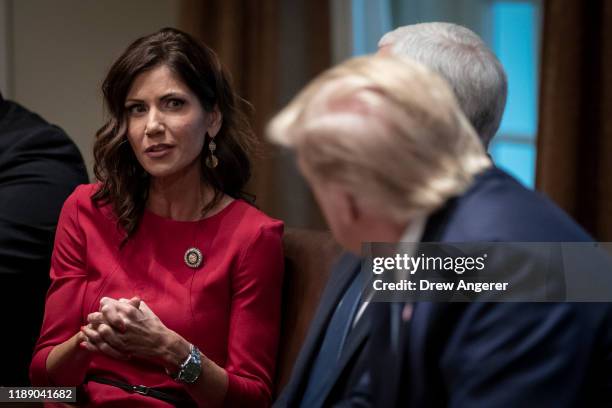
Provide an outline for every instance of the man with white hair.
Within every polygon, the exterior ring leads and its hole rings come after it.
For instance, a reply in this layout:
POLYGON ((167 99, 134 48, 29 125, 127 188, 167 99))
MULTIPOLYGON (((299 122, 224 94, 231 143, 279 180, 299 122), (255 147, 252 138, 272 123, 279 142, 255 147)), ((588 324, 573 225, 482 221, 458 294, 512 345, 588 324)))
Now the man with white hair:
POLYGON ((500 62, 478 35, 465 27, 450 23, 430 22, 399 27, 383 36, 378 43, 380 54, 389 54, 408 57, 422 63, 435 71, 448 81, 454 92, 464 113, 471 123, 486 148, 498 130, 506 103, 507 91, 507 81, 505 72, 500 62))
MULTIPOLYGON (((358 379, 360 367, 364 360, 363 350, 370 333, 368 304, 360 301, 353 294, 359 274, 360 259, 347 251, 341 258, 333 270, 306 338, 298 356, 289 382, 275 403, 275 407, 308 406, 318 406, 342 399, 357 387, 363 388, 364 398, 368 392, 367 387, 358 379), (349 346, 343 346, 336 365, 326 362, 326 351, 337 346, 338 341, 349 346), (343 339, 337 339, 336 331, 347 331, 347 327, 351 328, 343 339), (352 302, 361 302, 358 309, 347 307, 352 302)), ((424 23, 399 28, 384 35, 379 42, 379 55, 391 54, 410 57, 434 70, 449 82, 462 110, 476 131, 485 149, 499 127, 506 100, 507 84, 505 72, 495 56, 478 36, 467 28, 448 23, 424 23)))
MULTIPOLYGON (((349 60, 321 74, 306 87, 271 122, 267 130, 269 140, 295 151, 299 169, 308 181, 336 240, 347 250, 358 256, 363 242, 417 242, 445 244, 507 242, 590 242, 592 238, 552 202, 517 182, 492 164, 474 130, 469 124, 446 81, 415 60, 369 56, 349 60)), ((451 303, 439 298, 434 302, 394 303, 374 302, 360 315, 366 296, 361 296, 359 288, 364 285, 346 262, 334 270, 322 301, 328 304, 335 293, 338 307, 320 308, 317 315, 329 314, 308 334, 306 349, 312 346, 310 362, 300 355, 296 371, 306 378, 291 383, 291 395, 283 397, 277 406, 314 407, 341 406, 412 407, 513 407, 517 406, 562 407, 609 405, 612 397, 612 306, 608 303, 489 302, 490 297, 467 303, 451 303)), ((511 279, 534 279, 541 266, 530 257, 524 265, 517 266, 515 258, 493 256, 511 279)), ((586 268, 581 268, 581 279, 594 282, 586 268)), ((604 273, 612 269, 605 263, 604 273)))

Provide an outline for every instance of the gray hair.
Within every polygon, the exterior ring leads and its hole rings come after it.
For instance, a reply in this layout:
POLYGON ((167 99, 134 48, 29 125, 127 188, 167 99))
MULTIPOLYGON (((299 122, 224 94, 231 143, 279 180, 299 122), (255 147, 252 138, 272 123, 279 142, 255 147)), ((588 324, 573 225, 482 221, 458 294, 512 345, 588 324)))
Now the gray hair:
POLYGON ((499 60, 476 34, 467 28, 451 23, 432 22, 405 26, 396 29, 384 35, 379 42, 379 47, 388 46, 394 55, 407 56, 426 65, 439 73, 450 83, 463 111, 477 132, 486 148, 499 127, 506 102, 507 90, 507 81, 505 72, 499 60))

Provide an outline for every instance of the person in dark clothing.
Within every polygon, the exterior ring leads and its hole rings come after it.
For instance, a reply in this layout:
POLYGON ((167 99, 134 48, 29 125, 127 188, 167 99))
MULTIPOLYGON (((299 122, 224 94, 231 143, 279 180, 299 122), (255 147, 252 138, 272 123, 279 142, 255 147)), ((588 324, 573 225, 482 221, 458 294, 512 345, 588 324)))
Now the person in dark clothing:
MULTIPOLYGON (((396 243, 571 243, 592 241, 591 237, 548 199, 526 188, 491 162, 477 133, 470 124, 448 83, 431 69, 415 60, 381 55, 350 59, 318 76, 268 124, 268 139, 295 152, 298 167, 309 184, 337 242, 355 255, 368 255, 361 243, 387 243, 393 252, 396 243)), ((402 298, 387 303, 367 289, 361 294, 350 285, 335 310, 331 306, 327 333, 312 347, 314 376, 303 387, 288 388, 295 397, 278 400, 277 407, 501 407, 532 406, 543 407, 610 406, 612 388, 612 304, 580 302, 488 302, 451 303, 445 298, 425 301, 402 298), (369 319, 370 327, 360 332, 369 319)), ((530 254, 528 263, 519 266, 510 257, 490 257, 486 274, 491 277, 493 258, 499 261, 511 282, 528 277, 535 283, 540 266, 530 254)), ((595 282, 598 287, 610 285, 608 258, 598 265, 599 277, 580 263, 580 283, 595 282)), ((556 261, 547 265, 559 277, 546 283, 547 294, 561 295, 563 273, 556 261)), ((350 271, 359 269, 359 258, 343 262, 338 270, 350 271)), ((432 278, 428 267, 415 267, 416 277, 432 278)), ((305 359, 298 358, 297 375, 310 369, 305 359)), ((311 330, 320 331, 323 319, 316 316, 311 330)), ((364 272, 355 276, 375 273, 364 257, 364 272)), ((413 249, 408 257, 424 256, 419 246, 420 255, 413 249)), ((308 335, 306 346, 314 344, 313 336, 308 335)), ((323 296, 340 292, 332 287, 323 296)), ((342 286, 340 280, 329 281, 336 286, 342 286)))
MULTIPOLYGON (((337 306, 341 303, 348 304, 352 301, 348 299, 351 283, 355 284, 361 264, 360 259, 352 254, 346 253, 333 269, 308 333, 293 369, 291 378, 275 403, 275 408, 291 407, 297 404, 316 406, 339 398, 347 389, 351 389, 359 373, 359 361, 363 359, 365 347, 371 332, 368 307, 363 308, 363 314, 356 314, 350 307, 344 317, 337 306), (320 349, 326 337, 334 337, 335 330, 343 333, 342 324, 353 327, 344 342, 338 363, 324 375, 318 370, 329 365, 320 349), (304 394, 317 397, 313 399, 303 399, 304 394), (332 319, 336 324, 331 326, 332 319)), ((377 54, 409 57, 424 64, 447 80, 454 92, 462 110, 475 129, 485 149, 499 127, 506 101, 507 83, 505 72, 498 59, 478 36, 467 28, 448 23, 423 23, 400 27, 386 34, 381 38, 377 54)))
POLYGON ((41 326, 45 295, 49 282, 48 277, 55 230, 62 204, 77 185, 88 182, 87 171, 78 148, 62 129, 47 122, 38 115, 12 101, 5 100, 0 93, 0 308, 4 313, 1 355, 0 386, 29 385, 28 370, 34 344, 41 326))

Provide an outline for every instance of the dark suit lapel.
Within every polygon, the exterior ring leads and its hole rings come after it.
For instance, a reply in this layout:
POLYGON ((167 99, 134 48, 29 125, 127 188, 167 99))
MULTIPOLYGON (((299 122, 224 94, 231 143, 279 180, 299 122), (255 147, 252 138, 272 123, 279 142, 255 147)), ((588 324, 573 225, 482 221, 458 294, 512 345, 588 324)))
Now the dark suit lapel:
POLYGON ((371 329, 371 321, 367 307, 363 315, 349 334, 345 345, 343 349, 341 358, 338 366, 340 372, 351 359, 357 350, 369 336, 371 329))
MULTIPOLYGON (((398 390, 399 386, 411 391, 401 391, 394 397, 393 404, 403 404, 407 402, 397 399, 400 395, 418 406, 420 401, 423 401, 423 391, 426 387, 428 378, 424 373, 428 371, 425 352, 430 349, 426 343, 426 335, 430 330, 429 325, 433 322, 437 322, 440 317, 452 320, 454 315, 449 312, 444 315, 443 311, 447 309, 447 305, 433 302, 419 302, 412 305, 411 319, 403 322, 401 311, 392 313, 392 319, 401 324, 401 333, 400 338, 402 342, 398 356, 398 372, 402 373, 396 378, 397 383, 394 389, 398 390)), ((459 198, 452 198, 441 208, 429 216, 421 241, 425 243, 443 242, 445 233, 449 222, 459 202, 459 198)), ((444 333, 434 337, 435 342, 444 341, 448 336, 444 333)))
POLYGON ((382 360, 384 373, 389 373, 384 380, 390 387, 388 395, 385 397, 389 398, 384 405, 387 406, 392 403, 393 407, 397 401, 397 394, 401 385, 401 380, 403 376, 404 367, 402 365, 405 348, 405 340, 407 339, 409 324, 402 321, 402 312, 405 304, 400 302, 394 302, 388 304, 390 318, 388 335, 390 340, 390 349, 385 355, 386 358, 382 360))
POLYGON ((402 367, 398 365, 400 360, 399 355, 402 344, 400 334, 396 329, 400 323, 392 307, 394 303, 376 302, 368 306, 370 314, 371 326, 371 332, 369 344, 367 351, 372 373, 371 380, 371 385, 373 400, 373 406, 380 407, 395 406, 398 385, 402 367))
POLYGON ((368 338, 371 331, 371 321, 368 311, 369 307, 368 307, 349 334, 343 348, 341 357, 337 364, 332 377, 330 379, 327 387, 321 392, 327 396, 332 391, 334 386, 338 383, 338 380, 341 376, 349 374, 345 370, 349 364, 354 358, 357 351, 360 350, 363 345, 368 338))
POLYGON ((313 361, 316 356, 324 336, 329 321, 337 305, 351 281, 360 268, 361 260, 357 257, 348 253, 342 256, 331 272, 330 278, 324 290, 318 307, 303 345, 301 349, 292 372, 291 378, 286 390, 292 394, 289 397, 290 403, 294 401, 296 397, 300 397, 309 377, 305 373, 310 370, 313 361))
MULTIPOLYGON (((405 355, 408 351, 412 322, 403 320, 403 312, 406 305, 402 302, 371 304, 373 318, 378 320, 372 323, 373 330, 371 344, 370 358, 375 366, 374 371, 382 378, 373 378, 373 389, 376 395, 375 405, 383 407, 390 406, 395 406, 400 403, 398 396, 402 394, 399 389, 409 385, 406 381, 410 371, 410 364, 406 365, 404 360, 405 356, 410 361, 410 356, 405 355)), ((452 199, 442 208, 430 216, 426 225, 421 242, 436 242, 442 237, 454 203, 452 199)))

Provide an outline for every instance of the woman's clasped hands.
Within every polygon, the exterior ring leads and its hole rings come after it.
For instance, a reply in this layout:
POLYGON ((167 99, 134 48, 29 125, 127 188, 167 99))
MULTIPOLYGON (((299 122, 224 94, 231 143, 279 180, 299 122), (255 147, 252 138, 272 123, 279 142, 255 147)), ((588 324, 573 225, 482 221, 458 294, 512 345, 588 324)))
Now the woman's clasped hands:
POLYGON ((83 348, 93 352, 100 352, 113 358, 122 360, 141 359, 165 365, 164 351, 175 333, 168 329, 147 305, 144 301, 137 297, 116 299, 104 297, 100 300, 100 311, 89 314, 87 318, 88 324, 81 328, 82 338, 80 345, 83 348))

